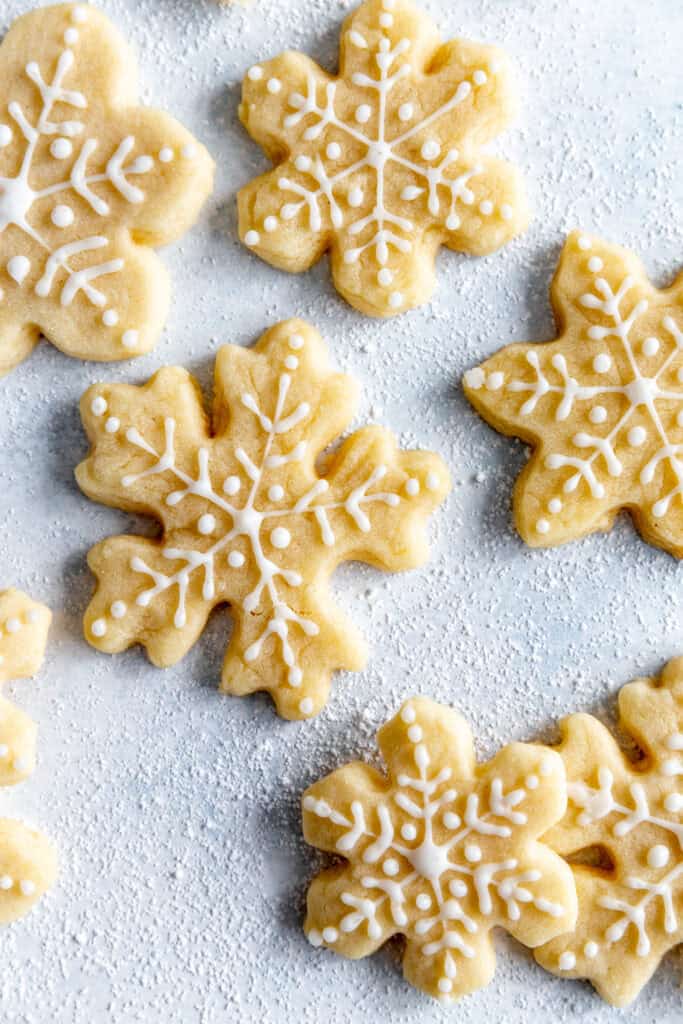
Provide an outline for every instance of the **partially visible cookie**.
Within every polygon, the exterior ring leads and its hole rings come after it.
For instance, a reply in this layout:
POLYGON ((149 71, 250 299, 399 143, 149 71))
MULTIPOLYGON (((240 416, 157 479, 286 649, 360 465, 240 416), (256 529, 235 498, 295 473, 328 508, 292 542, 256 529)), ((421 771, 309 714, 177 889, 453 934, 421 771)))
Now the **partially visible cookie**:
POLYGON ((135 56, 107 18, 91 5, 73 3, 39 8, 15 20, 0 47, 0 375, 29 354, 41 333, 68 355, 97 360, 119 360, 147 352, 157 340, 168 310, 169 284, 165 269, 150 247, 166 244, 189 229, 212 187, 213 164, 206 150, 179 124, 165 113, 138 106, 135 56))
MULTIPOLYGON (((0 818, 0 923, 8 923, 26 914, 54 882, 57 874, 57 860, 55 851, 49 840, 36 830, 21 822, 0 818)), ((15 589, 0 592, 0 682, 33 675, 42 664, 51 614, 49 610, 15 589)), ((12 785, 28 777, 34 771, 36 728, 32 720, 9 701, 0 697, 0 786, 12 785)))
POLYGON ((244 244, 273 266, 292 272, 307 270, 329 249, 335 286, 351 305, 370 315, 388 317, 426 302, 435 287, 435 259, 440 246, 479 256, 496 250, 526 228, 528 211, 520 176, 513 166, 487 153, 484 148, 512 119, 515 95, 507 60, 499 50, 461 39, 442 43, 432 21, 408 0, 366 0, 342 26, 339 76, 329 75, 302 53, 290 52, 251 67, 244 81, 240 116, 248 132, 276 165, 239 192, 239 233, 244 244))
POLYGON ((565 978, 588 978, 604 999, 616 1006, 625 1007, 639 994, 667 952, 683 940, 683 657, 670 661, 658 679, 642 679, 623 687, 619 695, 620 730, 635 741, 642 755, 635 761, 624 754, 609 732, 599 721, 587 714, 573 714, 562 723, 563 741, 559 748, 568 776, 569 804, 564 818, 543 838, 551 847, 571 859, 578 893, 579 913, 576 928, 539 949, 535 955, 543 967, 565 978))
POLYGON ((376 426, 357 430, 331 451, 324 452, 346 429, 354 414, 357 390, 354 380, 332 370, 320 334, 303 321, 289 320, 269 329, 252 350, 226 344, 217 356, 213 422, 206 415, 197 382, 179 367, 161 369, 144 387, 99 383, 84 394, 80 411, 93 448, 76 472, 80 488, 96 501, 154 516, 163 528, 159 540, 133 536, 110 537, 90 551, 89 563, 99 582, 84 622, 86 639, 98 649, 112 653, 142 642, 156 666, 174 665, 198 639, 214 606, 228 603, 234 626, 223 668, 221 688, 236 695, 268 690, 285 718, 309 718, 326 703, 333 671, 363 667, 366 649, 354 626, 334 604, 328 580, 339 563, 356 559, 393 572, 415 567, 429 556, 424 527, 449 490, 449 472, 440 457, 427 451, 401 451, 389 431, 376 426))
POLYGON ((679 557, 683 557, 683 273, 668 289, 658 290, 649 283, 643 266, 633 253, 576 231, 568 236, 550 292, 558 330, 558 340, 543 343, 510 345, 464 376, 465 392, 477 411, 499 431, 519 436, 534 447, 534 453, 517 481, 514 498, 515 523, 521 536, 530 546, 553 546, 611 526, 617 511, 627 508, 643 538, 679 557))
POLYGON ((496 969, 492 929, 500 926, 531 948, 572 928, 576 918, 576 894, 570 868, 539 838, 562 817, 566 807, 566 779, 560 755, 541 746, 515 743, 503 748, 489 763, 476 765, 470 728, 456 712, 422 697, 407 701, 399 713, 379 731, 378 743, 389 773, 387 777, 364 763, 350 763, 309 788, 303 798, 304 839, 344 861, 324 871, 310 884, 305 931, 313 946, 325 945, 351 959, 369 955, 396 933, 407 937, 403 968, 406 980, 437 999, 453 1000, 489 983, 496 969))

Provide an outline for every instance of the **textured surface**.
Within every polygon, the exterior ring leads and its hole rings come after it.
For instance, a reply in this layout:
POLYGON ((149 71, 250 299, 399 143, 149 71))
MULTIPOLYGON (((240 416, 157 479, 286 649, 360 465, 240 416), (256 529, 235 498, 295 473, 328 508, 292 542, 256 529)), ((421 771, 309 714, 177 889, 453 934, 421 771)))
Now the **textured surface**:
MULTIPOLYGON (((171 318, 155 354, 109 368, 77 363, 45 345, 2 382, 0 582, 21 586, 56 612, 40 681, 5 689, 39 723, 39 764, 31 782, 3 795, 0 813, 32 819, 60 843, 60 882, 32 916, 2 932, 0 999, 6 1024, 111 1021, 115 1024, 222 1024, 229 1021, 335 1020, 446 1021, 450 1014, 406 986, 391 950, 355 964, 309 947, 301 931, 304 891, 320 860, 300 839, 299 796, 306 785, 356 756, 373 757, 375 729, 414 691, 457 705, 473 726, 479 758, 489 757, 503 741, 555 736, 554 719, 574 709, 612 716, 618 687, 683 650, 683 566, 641 542, 625 516, 611 533, 550 551, 526 550, 510 525, 510 492, 524 458, 524 446, 494 434, 469 407, 458 386, 461 373, 510 341, 551 336, 547 289, 565 231, 576 225, 637 249, 656 284, 663 286, 683 262, 680 69, 678 55, 683 13, 672 0, 653 0, 644 18, 642 4, 569 0, 430 1, 444 36, 457 34, 503 45, 519 65, 523 118, 505 138, 504 151, 525 173, 535 217, 526 238, 481 262, 444 252, 439 259, 439 289, 432 304, 388 324, 362 319, 334 294, 324 262, 305 275, 287 276, 255 260, 236 240, 234 192, 267 165, 236 120, 241 74, 255 61, 292 45, 330 68, 347 5, 328 0, 258 0, 258 7, 221 7, 210 0, 109 0, 103 5, 139 50, 143 99, 162 104, 208 146, 218 163, 217 187, 196 228, 164 256, 175 283, 171 318), (373 645, 367 672, 338 679, 330 705, 313 724, 284 724, 264 696, 238 701, 216 693, 228 616, 217 613, 197 647, 174 670, 154 670, 138 649, 113 658, 88 649, 79 632, 93 584, 85 563, 86 548, 112 532, 149 529, 133 517, 95 506, 77 491, 72 471, 87 449, 76 408, 82 391, 97 379, 143 382, 162 363, 181 362, 208 385, 216 348, 226 341, 249 343, 270 323, 296 313, 316 324, 327 338, 335 364, 365 384, 358 424, 376 417, 399 434, 400 443, 439 450, 451 465, 456 488, 434 527, 435 558, 425 569, 401 578, 350 565, 337 575, 336 593, 373 645)), ((543 972, 522 949, 500 934, 498 971, 492 984, 449 1013, 460 1021, 549 1019, 602 1024, 617 1017, 585 984, 559 980, 543 972)), ((680 1019, 680 956, 672 955, 632 1008, 627 1019, 642 1024, 680 1019)), ((2 28, 29 4, 11 0, 2 7, 2 28)))

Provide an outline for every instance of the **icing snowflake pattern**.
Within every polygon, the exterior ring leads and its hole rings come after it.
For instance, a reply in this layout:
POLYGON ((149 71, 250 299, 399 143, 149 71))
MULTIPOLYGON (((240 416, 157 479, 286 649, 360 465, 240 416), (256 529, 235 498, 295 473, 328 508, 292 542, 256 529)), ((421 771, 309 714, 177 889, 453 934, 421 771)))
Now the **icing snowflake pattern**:
POLYGON ((536 546, 557 544, 609 526, 617 510, 628 507, 645 539, 681 557, 683 548, 683 276, 664 292, 652 288, 634 254, 576 232, 568 238, 552 292, 553 305, 563 330, 559 340, 533 346, 511 345, 465 376, 465 389, 476 409, 499 430, 518 434, 539 447, 518 485, 515 510, 518 528, 527 542, 536 546))
POLYGON ((408 939, 402 968, 408 981, 434 997, 445 1000, 456 999, 488 983, 495 972, 495 956, 490 929, 501 926, 528 946, 535 946, 573 927, 576 910, 575 892, 568 866, 537 839, 563 815, 567 794, 560 756, 542 747, 515 743, 503 749, 492 761, 476 767, 470 729, 457 713, 423 698, 408 701, 397 716, 381 729, 377 741, 390 773, 388 779, 362 762, 345 766, 310 788, 303 797, 304 835, 308 843, 346 859, 348 863, 323 871, 310 886, 305 931, 313 946, 325 945, 352 958, 369 955, 394 934, 401 933, 408 939))
POLYGON ((579 917, 575 931, 551 942, 536 953, 540 964, 559 975, 588 978, 607 1001, 619 1007, 629 1004, 651 977, 665 952, 683 941, 683 750, 683 658, 668 663, 658 684, 655 680, 641 680, 624 687, 619 695, 620 727, 635 738, 644 758, 636 764, 626 758, 606 728, 590 715, 572 715, 563 724, 563 742, 560 748, 568 773, 569 804, 566 816, 544 839, 566 857, 597 846, 607 853, 611 867, 574 864, 579 902, 579 917), (627 961, 628 970, 617 969, 627 961))
POLYGON ((132 537, 113 538, 94 549, 88 561, 100 580, 97 594, 86 616, 86 637, 102 650, 117 651, 141 640, 157 665, 173 664, 193 645, 214 605, 229 602, 235 626, 223 672, 223 689, 240 694, 264 688, 272 693, 283 716, 308 717, 323 707, 334 668, 360 668, 364 659, 359 638, 327 598, 326 582, 338 562, 356 558, 393 571, 419 565, 428 555, 421 528, 448 490, 448 472, 439 458, 429 453, 398 451, 390 434, 378 427, 362 429, 346 440, 321 476, 315 469, 316 456, 349 424, 356 390, 350 378, 329 372, 324 346, 317 332, 301 321, 287 321, 268 332, 253 351, 226 345, 217 356, 215 438, 210 436, 195 384, 182 369, 161 370, 144 389, 97 385, 85 394, 81 410, 94 450, 78 471, 79 485, 90 496, 116 506, 154 512, 166 527, 161 544, 132 537))
POLYGON ((525 227, 527 216, 522 186, 514 167, 480 153, 480 146, 499 133, 512 115, 512 91, 504 56, 492 48, 460 40, 441 46, 437 32, 423 14, 405 0, 368 0, 343 26, 339 78, 332 78, 302 54, 290 53, 251 68, 246 76, 240 115, 248 131, 278 165, 239 193, 240 235, 244 243, 273 265, 292 271, 306 270, 331 246, 334 284, 352 305, 372 315, 390 316, 426 301, 435 285, 434 262, 439 243, 473 255, 493 252, 525 227))
MULTIPOLYGON (((0 924, 9 923, 26 914, 52 884, 56 871, 54 852, 48 840, 35 830, 18 821, 0 818, 0 924)), ((9 680, 33 675, 42 663, 51 616, 49 609, 33 601, 25 594, 12 589, 0 592, 0 684, 9 680)), ((0 787, 14 785, 28 778, 35 770, 36 724, 12 702, 0 696, 0 787)))
POLYGON ((212 166, 208 155, 181 126, 164 114, 135 107, 131 55, 108 21, 91 6, 61 5, 29 13, 15 22, 0 49, 1 80, 0 99, 0 372, 5 372, 26 356, 42 332, 67 354, 99 359, 123 359, 150 350, 161 328, 168 303, 168 285, 162 267, 146 246, 169 242, 190 226, 211 186, 212 166))

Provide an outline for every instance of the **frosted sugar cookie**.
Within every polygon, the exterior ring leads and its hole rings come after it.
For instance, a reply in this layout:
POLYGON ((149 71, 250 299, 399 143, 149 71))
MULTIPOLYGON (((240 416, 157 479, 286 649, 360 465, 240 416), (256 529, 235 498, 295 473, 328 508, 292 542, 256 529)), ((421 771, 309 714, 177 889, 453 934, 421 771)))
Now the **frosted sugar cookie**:
MULTIPOLYGON (((54 882, 57 871, 56 854, 50 842, 36 830, 18 821, 0 818, 0 924, 8 923, 26 914, 54 882)), ((0 592, 0 684, 12 678, 21 678, 33 675, 42 663, 51 615, 49 610, 15 589, 0 592)), ((34 771, 36 730, 32 720, 8 700, 0 697, 0 786, 12 785, 28 777, 34 771)))
POLYGON ((569 803, 566 815, 545 837, 545 841, 564 856, 585 855, 572 867, 578 891, 579 915, 575 930, 545 945, 535 954, 542 965, 560 976, 588 978, 607 1002, 623 1007, 634 999, 653 974, 666 952, 683 941, 683 785, 683 659, 677 658, 668 664, 659 679, 639 680, 624 687, 619 694, 620 730, 632 737, 641 752, 637 759, 628 758, 601 723, 588 714, 573 714, 562 723, 563 741, 558 750, 565 763, 568 779, 569 803))
POLYGON ((523 539, 532 546, 552 546, 610 527, 618 510, 627 508, 643 538, 681 558, 683 551, 683 274, 665 291, 652 287, 639 260, 628 251, 575 231, 567 239, 550 293, 559 333, 558 339, 544 344, 512 344, 464 376, 465 393, 481 415, 499 431, 521 437, 536 449, 516 485, 514 504, 515 523, 523 539))
POLYGON ((204 410, 197 383, 182 368, 163 368, 145 387, 99 384, 87 390, 80 408, 93 450, 77 471, 78 483, 88 496, 110 505, 154 515, 164 528, 160 541, 128 536, 107 539, 90 552, 89 563, 98 580, 97 592, 85 616, 85 637, 101 651, 118 652, 139 641, 157 666, 173 665, 194 645, 215 605, 229 603, 234 626, 222 674, 222 689, 237 695, 267 689, 285 718, 308 718, 326 703, 331 673, 338 668, 359 669, 365 663, 364 647, 354 628, 332 603, 327 581, 340 561, 360 560, 392 572, 417 566, 428 556, 423 527, 450 487, 447 469, 436 454, 399 450, 392 436, 379 426, 358 430, 319 465, 319 454, 345 430, 354 413, 356 387, 350 378, 330 370, 325 348, 316 330, 301 321, 289 320, 269 330, 252 350, 225 345, 216 361, 213 431, 204 410))
POLYGON ((451 1001, 489 983, 496 967, 491 930, 500 926, 531 948, 572 928, 576 917, 576 896, 570 867, 539 838, 562 817, 566 807, 566 779, 560 756, 544 747, 520 743, 510 744, 486 764, 476 765, 470 728, 456 712, 424 698, 408 700, 398 715, 380 730, 377 741, 388 770, 387 777, 364 763, 350 763, 309 788, 303 798, 304 837, 310 844, 344 859, 344 863, 323 871, 310 885, 305 932, 314 946, 323 944, 352 959, 371 954, 395 933, 407 936, 403 968, 406 980, 434 997, 451 1001))
POLYGON ((273 266, 296 273, 310 268, 329 248, 334 284, 351 305, 372 316, 391 316, 428 301, 435 284, 435 261, 440 245, 479 256, 494 251, 524 229, 529 218, 520 177, 514 166, 484 154, 482 146, 500 133, 513 115, 513 89, 505 56, 499 50, 460 39, 443 44, 430 19, 407 0, 368 0, 345 21, 341 33, 339 75, 330 76, 304 55, 292 51, 252 67, 245 77, 240 115, 248 132, 272 160, 276 167, 239 192, 239 233, 244 244, 273 266))
POLYGON ((154 345, 168 311, 169 285, 165 269, 150 247, 168 243, 189 229, 212 187, 213 165, 207 153, 182 126, 164 113, 138 106, 134 56, 111 23, 91 5, 65 4, 37 9, 16 20, 0 46, 0 373, 6 372, 27 356, 42 334, 69 355, 98 360, 123 359, 146 352, 154 345))

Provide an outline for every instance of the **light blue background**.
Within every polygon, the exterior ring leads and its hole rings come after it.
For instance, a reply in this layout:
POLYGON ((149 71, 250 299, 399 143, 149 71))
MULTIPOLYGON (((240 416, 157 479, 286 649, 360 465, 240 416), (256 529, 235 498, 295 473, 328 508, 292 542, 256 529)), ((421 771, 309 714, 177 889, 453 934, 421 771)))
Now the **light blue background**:
MULTIPOLYGON (((40 724, 38 771, 30 781, 0 796, 1 814, 29 817, 56 838, 63 859, 60 883, 36 913, 0 934, 0 1000, 3 1024, 221 1024, 225 1022, 510 1021, 605 1022, 619 1017, 584 984, 557 980, 536 966, 528 953, 500 934, 498 970, 493 984, 448 1012, 406 986, 391 951, 355 964, 309 948, 300 929, 305 888, 319 861, 300 839, 299 794, 307 784, 353 756, 374 756, 373 731, 412 692, 455 704, 471 719, 481 757, 511 738, 554 737, 556 718, 572 709, 611 714, 618 686, 683 652, 683 566, 642 542, 625 516, 611 533, 545 553, 525 549, 510 525, 510 492, 525 455, 521 444, 496 436, 468 407, 458 386, 463 371, 511 339, 547 339, 553 328, 546 293, 565 231, 576 225, 637 248, 656 282, 664 285, 683 263, 682 8, 678 0, 426 0, 445 36, 463 35, 503 45, 518 63, 523 117, 498 148, 523 166, 535 214, 527 236, 498 255, 478 261, 443 252, 435 300, 414 313, 384 323, 364 319, 336 297, 324 261, 308 274, 288 277, 245 252, 236 239, 234 192, 267 164, 236 120, 241 76, 253 62, 288 47, 302 49, 331 68, 335 63, 339 23, 352 5, 328 0, 256 0, 252 8, 221 8, 211 0, 103 0, 102 4, 140 53, 143 101, 165 106, 206 143, 218 162, 216 189, 195 229, 164 255, 175 281, 172 313, 157 351, 132 363, 108 366, 73 362, 45 344, 0 384, 0 582, 23 587, 56 610, 46 663, 38 679, 7 689, 40 724), (223 342, 250 343, 269 323, 298 314, 322 328, 338 365, 363 380, 365 401, 358 422, 379 419, 399 433, 403 444, 437 449, 451 465, 455 491, 433 527, 434 558, 424 570, 393 578, 354 564, 337 574, 337 597, 372 642, 372 658, 365 673, 337 677, 329 706, 313 724, 284 724, 265 697, 233 700, 215 692, 228 626, 227 614, 219 614, 184 662, 165 673, 152 668, 138 648, 114 659, 94 652, 81 639, 80 620, 93 586, 84 557, 89 546, 110 533, 136 528, 133 518, 89 503, 74 486, 73 468, 87 451, 76 408, 80 393, 96 379, 142 382, 162 363, 183 363, 209 386, 214 353, 223 342)), ((624 1019, 667 1024, 683 1017, 679 955, 672 955, 624 1019)), ((0 29, 31 6, 26 0, 3 0, 0 29)))

